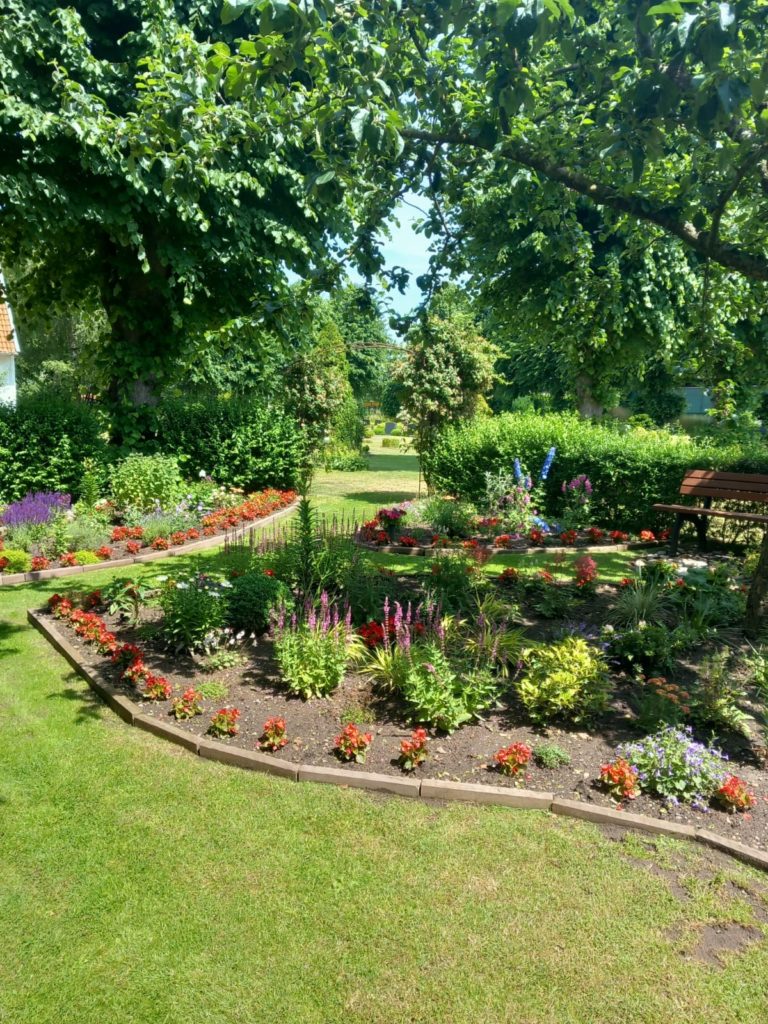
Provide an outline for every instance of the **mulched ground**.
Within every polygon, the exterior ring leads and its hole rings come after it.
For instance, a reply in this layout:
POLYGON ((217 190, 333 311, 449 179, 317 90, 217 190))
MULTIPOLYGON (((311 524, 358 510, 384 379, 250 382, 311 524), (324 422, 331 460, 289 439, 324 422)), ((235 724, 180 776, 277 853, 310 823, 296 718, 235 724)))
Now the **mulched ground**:
MULTIPOLYGON (((227 685, 226 697, 202 700, 203 714, 177 725, 197 735, 204 735, 214 712, 225 706, 240 709, 239 734, 221 742, 256 750, 265 720, 275 715, 286 718, 289 744, 275 756, 298 763, 337 767, 340 763, 332 749, 342 725, 352 721, 375 736, 364 765, 348 764, 349 769, 402 775, 397 762, 401 740, 410 737, 413 726, 408 723, 401 705, 376 695, 367 676, 351 672, 330 699, 306 701, 289 696, 282 689, 269 638, 262 638, 255 646, 241 650, 241 664, 206 674, 198 660, 164 650, 157 635, 157 612, 146 610, 142 624, 135 630, 113 618, 103 616, 122 642, 134 641, 144 649, 147 665, 170 680, 176 696, 190 686, 215 681, 227 685)), ((514 703, 496 708, 476 724, 464 726, 452 735, 431 734, 428 760, 413 773, 414 778, 434 778, 510 787, 515 783, 493 767, 494 754, 502 747, 518 741, 533 746, 545 740, 561 746, 571 756, 571 765, 551 771, 531 764, 521 785, 604 806, 616 806, 596 781, 601 764, 613 758, 616 744, 638 738, 629 699, 633 681, 617 673, 611 706, 594 731, 563 727, 540 732, 525 723, 514 703)), ((715 808, 705 813, 683 805, 668 811, 657 798, 642 795, 624 806, 632 812, 703 827, 761 849, 768 849, 768 773, 746 739, 733 735, 718 743, 728 755, 734 772, 745 779, 758 796, 758 805, 748 814, 728 814, 715 808)), ((581 608, 580 621, 587 623, 605 621, 605 606, 616 592, 601 586, 592 600, 581 608)), ((143 701, 133 685, 120 683, 115 672, 114 682, 149 715, 164 719, 170 712, 170 702, 143 701)), ((563 623, 525 622, 527 636, 543 639, 562 630, 563 623)), ((676 673, 676 681, 683 684, 695 675, 696 662, 709 652, 702 648, 676 673)), ((77 638, 72 630, 61 624, 72 643, 83 648, 85 660, 94 660, 94 651, 77 638)))

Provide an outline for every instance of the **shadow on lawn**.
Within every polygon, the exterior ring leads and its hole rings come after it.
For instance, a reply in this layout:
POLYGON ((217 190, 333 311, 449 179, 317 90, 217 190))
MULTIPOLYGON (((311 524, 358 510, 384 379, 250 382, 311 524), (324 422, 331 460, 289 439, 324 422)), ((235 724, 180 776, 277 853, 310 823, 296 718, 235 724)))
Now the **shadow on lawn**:
POLYGON ((0 657, 9 656, 20 652, 20 647, 9 644, 9 639, 15 634, 23 631, 28 627, 21 625, 14 625, 10 623, 0 621, 0 657))
MULTIPOLYGON (((76 724, 82 724, 91 720, 98 720, 101 716, 101 710, 104 706, 99 698, 88 688, 68 688, 49 694, 47 700, 59 700, 73 702, 77 704, 75 719, 76 724)), ((70 684, 81 681, 79 676, 72 671, 65 676, 65 683, 70 684)))
POLYGON ((348 492, 343 495, 345 499, 373 503, 379 503, 383 506, 414 499, 416 491, 392 491, 388 490, 376 491, 348 492))

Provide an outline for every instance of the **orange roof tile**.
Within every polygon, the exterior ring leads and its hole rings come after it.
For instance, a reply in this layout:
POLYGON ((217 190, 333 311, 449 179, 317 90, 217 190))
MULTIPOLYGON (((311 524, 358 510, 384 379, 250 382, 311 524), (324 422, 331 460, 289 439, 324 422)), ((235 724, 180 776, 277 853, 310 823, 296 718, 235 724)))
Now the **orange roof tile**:
POLYGON ((9 307, 5 304, 0 302, 0 354, 4 355, 9 354, 16 354, 18 350, 16 345, 12 321, 9 307))

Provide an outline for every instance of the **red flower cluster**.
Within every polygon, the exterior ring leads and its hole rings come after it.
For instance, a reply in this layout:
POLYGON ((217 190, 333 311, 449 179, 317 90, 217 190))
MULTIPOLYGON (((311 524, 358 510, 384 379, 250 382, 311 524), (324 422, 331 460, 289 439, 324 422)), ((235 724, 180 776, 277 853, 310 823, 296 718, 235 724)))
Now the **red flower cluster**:
POLYGON ((520 576, 519 572, 514 566, 509 566, 503 570, 499 576, 499 583, 503 586, 513 586, 518 583, 520 576))
POLYGON ((349 723, 335 739, 334 749, 340 759, 347 761, 354 761, 358 763, 364 763, 366 758, 368 749, 372 743, 373 735, 369 732, 362 733, 354 723, 349 723))
POLYGON ((0 572, 4 571, 10 563, 10 560, 6 557, 2 556, 0 559, 0 572))
POLYGON ((619 586, 624 587, 628 587, 634 585, 635 581, 634 578, 628 577, 623 577, 619 582, 619 586))
POLYGON ((628 541, 629 537, 628 533, 618 530, 614 530, 609 533, 610 539, 615 543, 623 543, 628 541))
POLYGON ((239 730, 237 722, 240 716, 240 709, 232 708, 222 708, 213 715, 209 727, 208 731, 213 734, 219 736, 233 736, 237 734, 239 730))
POLYGON ((437 534, 433 534, 431 540, 432 545, 436 547, 445 548, 451 546, 451 542, 450 538, 444 535, 437 534))
POLYGON ((292 503, 296 498, 296 491, 279 491, 269 488, 261 492, 250 495, 241 503, 233 507, 217 509, 204 517, 202 521, 203 527, 212 528, 214 533, 218 530, 224 530, 265 517, 271 513, 292 503))
POLYGON ((550 584, 554 583, 554 577, 552 573, 545 569, 541 569, 537 574, 540 581, 546 584, 550 584))
POLYGON ((559 541, 568 546, 573 546, 578 538, 578 534, 576 530, 571 529, 562 532, 559 536, 559 541))
POLYGON ((60 555, 59 560, 61 567, 73 567, 77 565, 77 558, 75 552, 71 551, 67 551, 60 555))
POLYGON ((757 804, 755 793, 749 789, 747 783, 742 779, 734 775, 729 775, 724 783, 717 792, 717 799, 730 811, 747 811, 757 804))
POLYGON ((591 556, 587 555, 583 555, 575 561, 574 566, 576 587, 581 588, 589 587, 596 581, 598 574, 598 569, 597 564, 591 556))
POLYGON ((177 546, 183 545, 187 539, 187 535, 186 531, 177 531, 171 534, 170 539, 172 545, 177 546))
POLYGON ((38 555, 31 558, 31 571, 41 571, 50 568, 50 560, 44 556, 38 555))
POLYGON ((186 532, 186 539, 190 541, 199 539, 200 535, 200 531, 195 528, 189 528, 186 532))
POLYGON ((512 536, 509 534, 502 534, 495 537, 494 542, 495 547, 500 547, 507 548, 512 541, 512 536))
POLYGON ((400 545, 408 547, 415 547, 419 546, 419 541, 415 538, 409 535, 404 535, 398 538, 397 543, 400 545))
POLYGON ((161 537, 157 537, 152 543, 151 547, 155 550, 166 550, 170 547, 170 543, 168 538, 161 537))
POLYGON ((425 761, 428 753, 427 732, 425 728, 417 728, 413 732, 410 740, 401 740, 399 761, 401 768, 405 771, 413 771, 417 766, 425 761))
POLYGON ((54 613, 57 617, 67 619, 73 626, 76 634, 82 638, 86 643, 94 644, 99 652, 104 655, 112 655, 118 645, 117 637, 108 630, 106 624, 100 616, 93 612, 72 608, 71 602, 67 602, 68 608, 63 599, 54 607, 54 613))
POLYGON ((135 540, 131 540, 126 542, 126 549, 129 554, 137 554, 141 549, 142 545, 140 541, 135 540))
POLYGON ((129 540, 139 540, 143 537, 144 531, 143 527, 139 526, 132 527, 124 526, 115 526, 112 531, 111 538, 112 542, 121 542, 129 540))
POLYGON ((199 703, 202 695, 191 686, 178 698, 173 703, 171 712, 177 720, 186 720, 202 713, 202 708, 199 703))
POLYGON ((103 545, 94 551, 94 554, 98 557, 103 560, 109 560, 112 556, 113 553, 111 548, 107 545, 103 545))
POLYGON ((265 750, 276 751, 283 748, 288 742, 286 724, 285 719, 281 717, 271 717, 264 723, 262 735, 258 742, 260 749, 265 750))
POLYGON ((596 542, 600 541, 605 537, 605 533, 602 529, 595 527, 591 527, 586 531, 591 541, 596 542))
POLYGON ((619 800, 635 798, 638 792, 638 778, 636 770, 632 767, 626 759, 619 758, 612 763, 602 765, 600 771, 600 779, 611 794, 619 800))
POLYGON ((545 539, 545 535, 542 530, 538 529, 532 529, 529 533, 528 538, 531 544, 536 545, 542 545, 545 539))
POLYGON ((461 546, 465 549, 470 550, 474 550, 478 548, 479 544, 478 540, 474 539, 470 539, 462 541, 461 546))
POLYGON ((645 529, 640 531, 639 536, 640 541, 645 542, 656 542, 656 537, 652 530, 645 529))
POLYGON ((528 765, 532 756, 532 749, 526 744, 519 741, 497 751, 495 758, 499 771, 504 774, 515 778, 522 769, 528 765))
POLYGON ((677 706, 683 714, 689 714, 691 709, 688 703, 690 699, 690 693, 677 684, 670 682, 664 677, 654 677, 644 680, 644 686, 650 690, 659 698, 677 706))
POLYGON ((487 529, 498 526, 501 521, 500 517, 485 517, 478 520, 477 524, 480 528, 487 529))
POLYGON ((143 694, 146 699, 154 701, 165 700, 169 699, 173 691, 171 684, 163 677, 149 673, 144 679, 143 690, 143 694))

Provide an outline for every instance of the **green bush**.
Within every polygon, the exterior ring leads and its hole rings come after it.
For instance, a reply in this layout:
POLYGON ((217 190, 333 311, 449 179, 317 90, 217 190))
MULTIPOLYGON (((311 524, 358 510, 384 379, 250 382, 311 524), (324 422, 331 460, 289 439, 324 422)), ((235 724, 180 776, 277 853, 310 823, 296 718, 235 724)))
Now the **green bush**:
POLYGON ((114 500, 119 508, 148 512, 158 505, 166 509, 175 503, 181 492, 181 478, 177 459, 173 456, 155 455, 142 455, 133 453, 113 468, 111 475, 111 489, 114 500))
POLYGON ((246 491, 257 491, 269 486, 290 487, 297 483, 304 453, 304 445, 298 424, 281 406, 254 399, 182 399, 165 401, 157 410, 158 433, 157 442, 161 450, 178 456, 186 474, 194 479, 203 470, 221 484, 242 488, 246 491))
POLYGON ((230 587, 204 574, 196 575, 189 574, 167 582, 160 595, 159 602, 163 612, 161 631, 167 642, 177 651, 209 650, 218 645, 225 622, 226 602, 226 591, 230 587))
POLYGON ((31 565, 31 557, 28 552, 20 549, 5 549, 0 552, 0 559, 6 559, 8 563, 3 572, 9 574, 26 572, 30 571, 31 565))
POLYGON ((77 550, 74 552, 77 565, 91 565, 100 563, 102 561, 92 550, 77 550))
POLYGON ((500 688, 499 682, 488 669, 477 669, 465 672, 459 667, 454 667, 439 647, 433 644, 426 644, 414 657, 402 687, 402 694, 408 706, 411 720, 417 723, 423 723, 445 732, 453 732, 462 725, 475 719, 498 699, 500 688))
POLYGON ((396 438, 387 436, 383 436, 381 443, 381 447, 391 449, 400 449, 401 442, 396 438))
POLYGON ((479 418, 443 432, 433 450, 424 459, 424 469, 431 486, 440 492, 453 494, 470 501, 481 502, 485 494, 485 472, 510 471, 516 456, 531 469, 541 466, 551 445, 557 446, 557 455, 545 485, 547 514, 556 518, 561 509, 560 484, 586 472, 594 486, 591 501, 593 524, 633 530, 652 526, 664 519, 651 511, 654 502, 678 502, 680 484, 687 468, 709 468, 741 472, 768 473, 768 452, 764 444, 740 445, 734 442, 718 444, 660 430, 633 430, 620 423, 596 424, 569 413, 544 415, 523 413, 479 418))
POLYGON ((105 439, 106 423, 103 415, 88 404, 49 395, 42 397, 20 398, 16 408, 0 403, 0 502, 7 503, 20 499, 30 491, 59 491, 70 493, 75 501, 80 495, 85 460, 91 459, 93 465, 104 465, 108 457, 108 447, 105 439))
POLYGON ((262 571, 247 573, 232 580, 232 586, 227 599, 227 623, 236 631, 242 630, 259 634, 265 632, 269 625, 271 611, 281 604, 286 605, 290 602, 290 592, 286 585, 275 577, 267 575, 262 571))
POLYGON ((365 471, 369 468, 367 458, 361 451, 342 446, 333 446, 325 451, 323 460, 324 468, 331 471, 356 472, 365 471))
POLYGON ((517 695, 533 722, 543 724, 560 717, 579 723, 590 719, 605 708, 609 687, 606 663, 600 653, 579 637, 568 637, 535 649, 528 655, 526 671, 516 683, 517 695))

